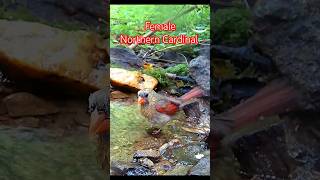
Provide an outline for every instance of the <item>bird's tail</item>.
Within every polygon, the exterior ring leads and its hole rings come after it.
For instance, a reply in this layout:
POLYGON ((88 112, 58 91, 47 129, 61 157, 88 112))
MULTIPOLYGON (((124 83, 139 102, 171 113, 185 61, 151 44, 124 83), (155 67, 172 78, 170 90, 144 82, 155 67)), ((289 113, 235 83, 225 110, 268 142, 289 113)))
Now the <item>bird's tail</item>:
POLYGON ((225 130, 231 130, 240 128, 244 126, 257 120, 262 116, 269 116, 284 113, 288 111, 292 110, 298 106, 298 101, 301 96, 300 92, 289 84, 286 80, 281 79, 279 80, 275 80, 260 90, 257 94, 243 102, 232 108, 228 111, 224 113, 218 115, 214 118, 213 133, 222 134, 229 133, 227 132, 219 132, 225 130))
POLYGON ((301 93, 291 86, 285 80, 281 79, 282 80, 276 80, 267 85, 262 89, 255 95, 242 103, 232 108, 228 111, 224 113, 214 116, 213 121, 212 137, 210 139, 210 143, 213 149, 211 149, 213 154, 212 158, 215 158, 215 152, 219 144, 221 139, 226 135, 233 131, 251 123, 257 121, 259 117, 264 116, 269 116, 283 113, 288 111, 293 110, 298 107, 299 101, 301 97, 301 93))
POLYGON ((183 95, 179 98, 183 103, 188 101, 192 99, 193 98, 202 97, 204 95, 204 91, 199 87, 197 87, 199 86, 195 87, 185 94, 183 95))

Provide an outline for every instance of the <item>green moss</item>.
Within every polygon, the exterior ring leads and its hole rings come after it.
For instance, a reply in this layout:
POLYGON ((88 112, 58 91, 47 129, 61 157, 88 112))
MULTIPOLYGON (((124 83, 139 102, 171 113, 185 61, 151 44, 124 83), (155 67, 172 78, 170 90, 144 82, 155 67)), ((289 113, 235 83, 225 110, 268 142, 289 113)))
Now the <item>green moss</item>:
POLYGON ((151 69, 147 69, 143 70, 143 73, 151 76, 157 79, 160 85, 160 86, 165 87, 166 87, 170 84, 171 84, 170 80, 166 77, 165 73, 166 73, 165 69, 161 68, 155 68, 151 69))
POLYGON ((165 69, 166 72, 169 73, 175 74, 180 76, 184 76, 188 75, 189 71, 188 65, 186 64, 178 64, 178 65, 171 67, 165 69))
POLYGON ((173 84, 172 80, 171 80, 164 74, 168 73, 172 73, 177 75, 184 76, 188 75, 189 71, 188 65, 186 64, 179 64, 165 69, 163 68, 159 68, 147 69, 143 70, 143 73, 151 76, 155 78, 159 81, 160 86, 165 87, 166 87, 173 84))
POLYGON ((241 45, 246 44, 249 37, 250 36, 251 18, 250 12, 247 9, 243 8, 231 8, 227 9, 221 9, 214 13, 213 18, 213 27, 214 25, 213 32, 214 40, 216 43, 230 45, 241 45))

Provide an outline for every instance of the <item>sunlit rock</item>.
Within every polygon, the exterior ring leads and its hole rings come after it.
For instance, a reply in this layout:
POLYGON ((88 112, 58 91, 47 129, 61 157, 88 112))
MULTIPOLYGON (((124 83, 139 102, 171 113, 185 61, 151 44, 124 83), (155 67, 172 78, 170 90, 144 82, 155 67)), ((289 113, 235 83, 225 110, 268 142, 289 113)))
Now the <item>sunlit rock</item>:
POLYGON ((118 68, 110 68, 110 76, 111 84, 114 86, 129 89, 135 91, 136 91, 147 88, 149 89, 153 89, 157 86, 158 82, 155 78, 137 71, 129 71, 124 69, 118 68))
POLYGON ((98 35, 94 33, 83 31, 66 31, 62 30, 38 23, 18 21, 12 21, 0 20, 0 68, 12 79, 17 81, 36 80, 35 82, 39 82, 43 81, 46 85, 66 87, 75 89, 79 92, 87 92, 99 89, 108 85, 107 79, 108 75, 105 69, 103 70, 97 67, 100 61, 107 61, 107 51, 102 38, 98 35))

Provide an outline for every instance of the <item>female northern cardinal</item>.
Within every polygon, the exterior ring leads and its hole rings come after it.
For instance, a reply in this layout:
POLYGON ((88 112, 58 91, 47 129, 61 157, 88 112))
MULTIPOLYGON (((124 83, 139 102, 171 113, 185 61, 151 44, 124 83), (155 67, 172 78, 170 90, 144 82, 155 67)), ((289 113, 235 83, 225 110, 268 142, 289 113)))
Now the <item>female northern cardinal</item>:
POLYGON ((107 116, 109 113, 109 107, 108 103, 109 103, 107 95, 108 93, 108 89, 106 88, 102 89, 95 92, 89 96, 89 111, 91 114, 91 118, 90 122, 89 133, 92 135, 99 134, 97 135, 102 135, 107 133, 109 126, 109 121, 107 116))
POLYGON ((109 111, 109 105, 108 96, 109 90, 110 89, 106 88, 95 92, 89 96, 89 112, 91 113, 89 131, 90 135, 97 137, 97 156, 98 160, 100 163, 102 168, 108 171, 109 169, 109 137, 108 139, 109 133, 109 124, 110 122, 108 117, 109 111))
POLYGON ((191 99, 194 98, 203 96, 204 92, 199 87, 195 87, 184 95, 176 99, 175 98, 171 98, 158 94, 154 91, 150 89, 146 89, 138 91, 138 101, 140 108, 141 114, 147 118, 153 127, 161 128, 172 119, 176 118, 180 119, 181 115, 185 115, 178 112, 184 105, 189 104, 191 99))

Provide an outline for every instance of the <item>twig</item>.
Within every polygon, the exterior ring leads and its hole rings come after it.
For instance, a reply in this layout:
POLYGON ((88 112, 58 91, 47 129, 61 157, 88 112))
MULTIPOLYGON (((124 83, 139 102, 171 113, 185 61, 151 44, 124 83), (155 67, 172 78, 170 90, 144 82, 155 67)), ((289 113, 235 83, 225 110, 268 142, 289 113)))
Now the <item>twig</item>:
POLYGON ((184 58, 187 65, 189 65, 189 64, 186 57, 181 53, 176 53, 182 55, 184 58))
POLYGON ((149 58, 147 58, 153 60, 157 60, 165 62, 173 63, 178 64, 179 64, 181 63, 177 62, 171 60, 163 59, 149 58))
POLYGON ((163 51, 167 49, 170 49, 176 47, 182 46, 185 44, 177 44, 179 45, 170 46, 162 49, 154 52, 149 55, 151 56, 156 53, 159 52, 163 51))
POLYGON ((175 74, 169 73, 165 73, 165 75, 169 78, 176 80, 179 80, 192 83, 197 83, 195 81, 188 76, 179 76, 175 74))

